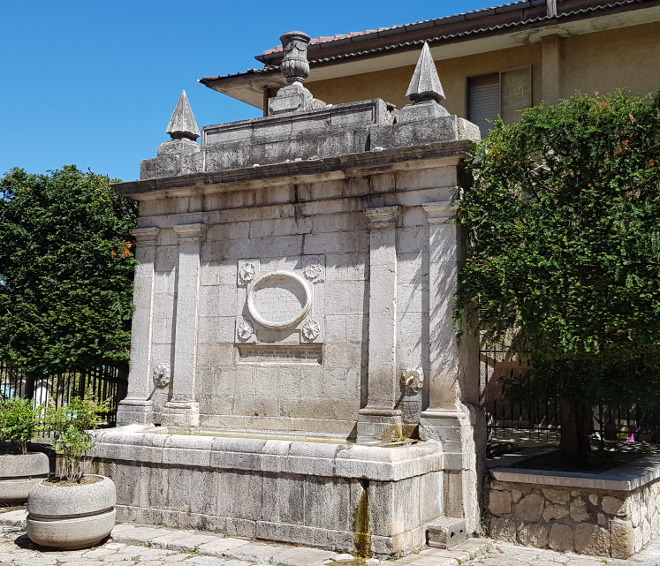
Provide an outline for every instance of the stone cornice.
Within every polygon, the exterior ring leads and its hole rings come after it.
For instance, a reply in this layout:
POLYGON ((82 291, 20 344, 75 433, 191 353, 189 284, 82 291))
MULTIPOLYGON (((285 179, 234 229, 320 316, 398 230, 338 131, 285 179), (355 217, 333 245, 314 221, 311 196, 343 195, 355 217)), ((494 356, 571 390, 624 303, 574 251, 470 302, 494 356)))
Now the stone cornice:
POLYGON ((321 176, 325 178, 346 178, 357 174, 364 175, 364 169, 375 169, 374 173, 410 169, 422 169, 437 164, 437 160, 447 160, 447 165, 461 160, 471 143, 468 139, 456 141, 439 142, 410 147, 396 148, 301 161, 287 162, 248 168, 241 168, 208 173, 200 173, 122 183, 113 185, 116 192, 139 200, 154 198, 165 190, 172 196, 196 194, 207 189, 222 190, 222 185, 231 185, 234 191, 237 184, 266 182, 271 183, 279 179, 321 176))

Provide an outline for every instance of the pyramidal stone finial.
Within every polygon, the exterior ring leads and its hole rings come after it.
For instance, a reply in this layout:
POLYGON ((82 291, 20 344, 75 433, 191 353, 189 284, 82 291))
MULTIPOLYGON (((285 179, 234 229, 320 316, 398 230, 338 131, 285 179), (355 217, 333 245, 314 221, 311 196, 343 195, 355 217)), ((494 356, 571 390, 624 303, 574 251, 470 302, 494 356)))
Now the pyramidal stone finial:
POLYGON ((185 90, 183 90, 169 123, 166 132, 170 135, 173 140, 180 139, 188 139, 194 141, 200 137, 199 129, 191 107, 185 90))
POLYGON ((427 42, 425 42, 419 58, 412 78, 406 94, 414 103, 425 102, 423 101, 434 100, 440 104, 445 98, 444 92, 427 42))

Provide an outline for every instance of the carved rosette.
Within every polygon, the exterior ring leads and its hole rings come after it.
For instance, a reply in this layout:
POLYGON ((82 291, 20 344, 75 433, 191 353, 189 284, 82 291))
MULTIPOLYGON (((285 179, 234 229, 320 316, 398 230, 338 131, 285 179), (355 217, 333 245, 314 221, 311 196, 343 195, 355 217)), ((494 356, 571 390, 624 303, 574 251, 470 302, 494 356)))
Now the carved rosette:
POLYGON ((246 285, 254 279, 256 273, 256 269, 255 265, 251 262, 245 262, 240 266, 238 275, 240 284, 246 285))
POLYGON ((321 276, 323 272, 323 268, 321 264, 318 260, 314 259, 306 264, 303 270, 303 274, 308 280, 313 281, 319 281, 321 276))
POLYGON ((306 320, 302 327, 302 335, 304 339, 311 342, 315 340, 319 337, 321 330, 320 324, 314 318, 310 318, 306 320))
POLYGON ((280 37, 283 46, 284 56, 281 63, 281 72, 286 78, 289 85, 295 82, 303 83, 309 75, 310 68, 307 58, 307 47, 311 38, 307 34, 297 31, 291 31, 284 34, 280 37))
POLYGON ((161 388, 167 387, 170 383, 171 379, 171 368, 169 363, 161 363, 156 365, 153 369, 153 380, 156 387, 161 388))
POLYGON ((405 389, 405 394, 410 396, 418 394, 423 389, 424 380, 423 371, 419 368, 415 368, 413 369, 408 369, 403 371, 401 377, 401 382, 405 389))
POLYGON ((240 340, 245 341, 250 339, 254 333, 254 328, 252 324, 247 320, 243 320, 238 324, 237 331, 237 335, 240 340))

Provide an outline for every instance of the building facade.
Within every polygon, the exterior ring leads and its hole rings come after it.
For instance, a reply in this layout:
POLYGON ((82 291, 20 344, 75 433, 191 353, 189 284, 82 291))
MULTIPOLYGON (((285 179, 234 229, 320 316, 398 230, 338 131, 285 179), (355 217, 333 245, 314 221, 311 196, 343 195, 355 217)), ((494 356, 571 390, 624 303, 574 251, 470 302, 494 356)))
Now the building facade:
MULTIPOLYGON (((544 102, 552 104, 577 92, 606 94, 622 88, 638 96, 660 89, 660 74, 657 70, 660 52, 660 3, 656 0, 627 0, 608 2, 593 0, 528 0, 429 21, 312 40, 309 47, 311 74, 305 85, 319 98, 333 104, 380 97, 400 108, 406 104, 405 90, 423 42, 428 43, 445 91, 447 110, 478 124, 485 134, 490 121, 501 115, 505 121, 515 121, 522 108, 544 102)), ((237 75, 205 78, 200 81, 211 88, 257 107, 265 108, 265 101, 284 84, 278 70, 282 57, 281 47, 264 52, 256 58, 265 66, 237 75)))

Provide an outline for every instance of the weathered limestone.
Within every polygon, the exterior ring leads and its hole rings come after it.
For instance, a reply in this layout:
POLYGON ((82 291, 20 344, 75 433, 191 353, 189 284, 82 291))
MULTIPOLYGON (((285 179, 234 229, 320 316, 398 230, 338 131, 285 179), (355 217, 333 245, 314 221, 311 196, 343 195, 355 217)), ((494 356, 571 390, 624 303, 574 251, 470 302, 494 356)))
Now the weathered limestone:
POLYGON ((457 342, 452 314, 458 267, 464 254, 462 234, 451 220, 464 154, 479 128, 446 112, 439 104, 445 94, 425 48, 408 93, 414 103, 399 112, 380 99, 326 107, 302 86, 309 69, 304 55, 309 38, 299 31, 282 35, 285 56, 282 67, 289 84, 270 100, 268 117, 202 128, 202 143, 197 146, 195 120, 183 94, 168 131, 174 139, 160 147, 157 158, 143 161, 140 181, 119 185, 117 190, 141 202, 138 235, 142 263, 137 275, 133 358, 129 396, 120 407, 119 423, 161 426, 102 432, 98 450, 101 466, 117 480, 121 520, 215 530, 250 537, 281 540, 376 555, 405 554, 424 545, 433 524, 440 538, 459 525, 463 535, 479 529, 479 460, 485 429, 477 408, 477 347, 468 336, 457 342))
POLYGON ((545 526, 534 524, 528 524, 519 529, 518 534, 518 541, 525 546, 530 546, 538 548, 545 548, 548 541, 548 532, 545 526))
POLYGON ((163 425, 186 427, 199 426, 199 405, 195 400, 195 389, 198 324, 200 247, 205 228, 204 223, 174 225, 174 230, 178 236, 179 246, 178 263, 176 314, 174 353, 174 365, 173 369, 175 378, 172 385, 172 394, 170 400, 165 404, 162 420, 163 425))
POLYGON ((495 479, 490 481, 486 519, 491 537, 536 547, 624 559, 637 552, 652 539, 660 535, 660 467, 660 458, 653 456, 601 474, 569 473, 543 473, 530 470, 495 468, 490 471, 495 479), (517 501, 514 492, 523 494, 517 501))
POLYGON ((447 518, 442 518, 436 520, 429 525, 427 533, 427 541, 429 546, 444 549, 451 548, 465 541, 466 539, 466 532, 465 521, 461 519, 447 518))
POLYGON ((543 511, 544 502, 542 497, 538 494, 532 493, 522 498, 513 510, 514 518, 519 521, 534 523, 540 519, 543 511))
POLYGON ((440 103, 445 99, 444 92, 427 42, 425 41, 412 78, 406 94, 412 101, 417 103, 429 100, 434 100, 440 103))
POLYGON ((276 97, 269 99, 268 108, 268 115, 314 110, 324 108, 326 104, 313 98, 312 93, 303 86, 304 81, 308 78, 310 68, 307 59, 307 48, 310 38, 307 34, 297 31, 284 33, 280 38, 284 51, 284 55, 281 65, 282 74, 287 78, 288 85, 280 89, 276 97))
POLYGON ((200 146, 195 142, 201 135, 185 90, 183 90, 169 123, 166 131, 172 139, 158 146, 157 154, 161 164, 168 163, 167 167, 172 171, 177 171, 181 174, 195 172, 200 166, 201 161, 200 146))
POLYGON ((132 354, 127 395, 119 404, 117 420, 119 425, 133 423, 144 424, 152 422, 152 394, 154 389, 151 377, 152 342, 154 311, 154 289, 155 281, 154 266, 156 247, 160 230, 154 227, 134 229, 132 234, 136 239, 137 245, 136 258, 139 262, 134 275, 134 297, 135 311, 132 321, 132 354))
POLYGON ((87 478, 95 478, 96 482, 67 485, 62 485, 45 481, 38 483, 30 490, 27 502, 26 532, 31 541, 42 546, 74 550, 91 547, 107 537, 111 532, 115 524, 116 512, 114 506, 116 502, 116 489, 112 479, 87 474, 87 478))
POLYGON ((483 442, 484 438, 478 439, 480 425, 475 407, 478 397, 476 388, 477 380, 467 377, 477 370, 472 365, 476 360, 474 338, 465 336, 460 351, 452 318, 453 300, 456 291, 460 236, 456 225, 451 219, 456 210, 446 202, 432 202, 423 205, 429 226, 429 317, 429 367, 430 379, 428 408, 422 412, 420 422, 420 435, 424 438, 433 438, 441 441, 446 452, 452 454, 451 465, 459 472, 448 475, 448 504, 452 509, 451 515, 466 517, 468 531, 474 531, 481 520, 478 513, 479 487, 476 443, 483 442))
POLYGON ((400 112, 397 118, 397 123, 402 123, 449 116, 449 112, 440 105, 445 98, 444 93, 428 44, 424 44, 406 95, 414 103, 404 107, 400 112))
POLYGON ((119 429, 99 431, 96 436, 99 471, 115 476, 118 493, 118 520, 122 522, 157 523, 168 527, 217 531, 236 536, 292 542, 308 541, 308 545, 353 551, 358 542, 356 515, 362 519, 371 539, 370 553, 377 555, 401 554, 425 540, 425 525, 442 513, 442 499, 436 496, 441 492, 443 456, 436 443, 428 442, 406 447, 395 448, 268 439, 170 435, 147 429, 140 434, 119 429))
POLYGON ((194 142, 200 135, 199 129, 191 107, 185 90, 183 90, 179 100, 168 125, 166 132, 174 139, 188 139, 194 142))
POLYGON ((369 359, 367 395, 367 406, 359 411, 357 442, 382 441, 395 441, 403 438, 401 410, 396 408, 399 389, 396 354, 397 336, 397 282, 396 221, 400 213, 400 206, 372 208, 365 211, 368 218, 370 242, 369 265, 369 359))

